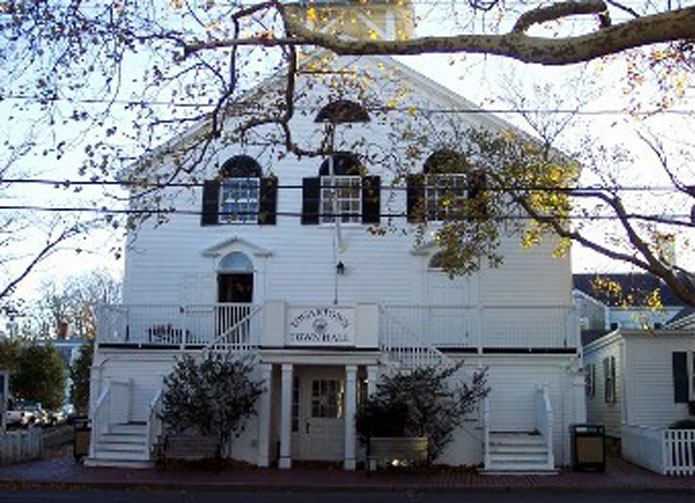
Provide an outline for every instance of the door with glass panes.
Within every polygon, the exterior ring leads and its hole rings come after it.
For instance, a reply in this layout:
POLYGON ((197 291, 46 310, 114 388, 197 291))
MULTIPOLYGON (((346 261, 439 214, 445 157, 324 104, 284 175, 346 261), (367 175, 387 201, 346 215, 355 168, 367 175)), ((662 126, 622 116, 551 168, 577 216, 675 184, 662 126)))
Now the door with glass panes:
POLYGON ((325 368, 307 368, 296 376, 295 385, 296 389, 295 396, 298 400, 295 410, 295 425, 299 450, 298 459, 325 461, 338 461, 344 458, 344 369, 340 367, 327 367, 325 368))

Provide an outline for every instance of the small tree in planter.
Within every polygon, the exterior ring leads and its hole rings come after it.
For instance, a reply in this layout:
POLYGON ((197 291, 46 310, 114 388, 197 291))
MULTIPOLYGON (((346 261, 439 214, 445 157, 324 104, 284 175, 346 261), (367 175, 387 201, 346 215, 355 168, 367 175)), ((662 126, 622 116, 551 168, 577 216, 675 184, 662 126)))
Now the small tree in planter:
POLYGON ((181 434, 192 431, 205 436, 215 436, 219 439, 222 449, 230 448, 222 454, 231 454, 230 439, 239 436, 244 430, 248 420, 256 412, 255 403, 264 391, 263 383, 250 378, 253 367, 245 360, 234 359, 230 354, 209 352, 200 362, 188 354, 178 359, 173 372, 164 378, 164 388, 161 417, 166 431, 175 434, 181 434))
POLYGON ((458 381, 455 376, 463 362, 453 367, 442 369, 433 366, 417 368, 408 373, 398 373, 392 376, 385 376, 377 386, 376 392, 363 403, 356 416, 356 429, 364 442, 373 437, 427 437, 429 459, 434 460, 441 454, 445 446, 452 440, 455 429, 462 425, 465 415, 474 411, 479 401, 485 397, 489 390, 486 379, 486 370, 475 371, 469 382, 458 381))

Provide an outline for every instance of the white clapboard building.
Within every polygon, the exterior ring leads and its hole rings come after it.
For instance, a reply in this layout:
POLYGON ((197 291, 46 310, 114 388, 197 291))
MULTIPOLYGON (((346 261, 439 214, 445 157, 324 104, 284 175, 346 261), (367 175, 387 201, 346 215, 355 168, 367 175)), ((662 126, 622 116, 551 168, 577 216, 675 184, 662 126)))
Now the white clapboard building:
MULTIPOLYGON (((581 351, 571 294, 572 282, 569 257, 552 258, 552 241, 525 250, 518 235, 502 238, 503 265, 497 269, 483 266, 477 274, 451 279, 440 268, 437 245, 427 236, 439 225, 436 213, 429 214, 422 240, 415 240, 414 207, 436 201, 438 193, 433 183, 422 184, 422 176, 439 177, 422 162, 408 169, 416 177, 398 176, 382 163, 370 165, 366 144, 398 149, 392 134, 398 124, 408 122, 415 129, 420 116, 409 105, 377 117, 373 110, 384 110, 395 92, 417 109, 473 110, 475 105, 388 57, 321 59, 340 73, 369 74, 383 102, 364 106, 359 94, 343 88, 337 100, 335 86, 310 71, 297 78, 297 113, 291 124, 295 141, 307 148, 317 148, 329 123, 337 154, 331 159, 279 155, 283 148, 269 149, 249 143, 225 145, 205 168, 205 183, 188 189, 168 189, 168 197, 179 211, 158 227, 146 222, 127 242, 123 305, 102 306, 92 375, 91 416, 93 432, 89 464, 132 467, 149 464, 163 377, 170 372, 177 356, 187 353, 197 355, 210 348, 252 356, 266 390, 245 432, 233 441, 233 456, 256 465, 290 468, 294 461, 339 461, 352 470, 364 455, 354 428, 354 412, 383 374, 420 365, 449 365, 465 360, 460 379, 475 369, 488 367, 490 392, 477 411, 470 416, 438 462, 456 465, 480 465, 489 471, 549 471, 570 461, 569 424, 585 420, 581 351)), ((481 127, 496 131, 510 126, 487 113, 457 114, 460 127, 481 127)))

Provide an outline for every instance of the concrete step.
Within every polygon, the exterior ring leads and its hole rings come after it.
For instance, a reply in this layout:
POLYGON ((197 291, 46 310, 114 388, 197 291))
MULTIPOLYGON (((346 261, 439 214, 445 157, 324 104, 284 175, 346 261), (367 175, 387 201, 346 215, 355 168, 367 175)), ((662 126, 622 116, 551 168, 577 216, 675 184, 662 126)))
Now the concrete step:
POLYGON ((136 434, 147 435, 147 423, 116 423, 114 424, 110 424, 108 428, 108 433, 123 434, 136 434))
POLYGON ((145 434, 123 433, 105 433, 100 435, 99 440, 101 442, 122 442, 143 444, 147 443, 148 436, 145 434))
POLYGON ((502 453, 509 454, 518 453, 522 454, 527 453, 540 453, 547 454, 547 449, 545 445, 534 445, 502 444, 490 444, 490 453, 502 453))
POLYGON ((490 433, 490 445, 505 445, 528 446, 545 446, 545 441, 543 437, 539 435, 517 434, 496 434, 490 433))
POLYGON ((502 463, 500 464, 517 463, 546 463, 548 458, 547 453, 508 453, 510 454, 502 453, 491 453, 490 458, 491 464, 502 463))
POLYGON ((96 454, 95 459, 104 460, 108 459, 124 461, 149 461, 149 453, 141 449, 117 450, 111 449, 97 445, 96 454))
POLYGON ((116 451, 131 452, 146 453, 147 451, 146 446, 143 442, 137 443, 130 442, 104 441, 99 441, 98 446, 97 444, 98 451, 116 451))
POLYGON ((151 461, 137 460, 109 459, 103 458, 86 458, 84 461, 85 466, 94 467, 132 468, 133 469, 150 469, 154 467, 155 463, 151 461))

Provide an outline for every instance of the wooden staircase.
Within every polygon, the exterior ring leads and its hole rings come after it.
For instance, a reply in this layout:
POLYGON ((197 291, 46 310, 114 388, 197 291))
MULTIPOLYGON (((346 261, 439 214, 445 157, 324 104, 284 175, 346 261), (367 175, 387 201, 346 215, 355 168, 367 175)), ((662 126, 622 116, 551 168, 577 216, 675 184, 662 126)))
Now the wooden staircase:
POLYGON ((135 468, 151 468, 154 464, 150 459, 150 451, 148 441, 148 426, 146 422, 129 422, 131 423, 110 424, 105 432, 99 434, 91 456, 84 461, 86 466, 101 466, 135 468))
POLYGON ((490 432, 488 461, 481 473, 488 474, 556 474, 557 470, 552 465, 552 456, 547 447, 545 441, 541 435, 528 432, 490 432))

